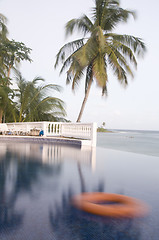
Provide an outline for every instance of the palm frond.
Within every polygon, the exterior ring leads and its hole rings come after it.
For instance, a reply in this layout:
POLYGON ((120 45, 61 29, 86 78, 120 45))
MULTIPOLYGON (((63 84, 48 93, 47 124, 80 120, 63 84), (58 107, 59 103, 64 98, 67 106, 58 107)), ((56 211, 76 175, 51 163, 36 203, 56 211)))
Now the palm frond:
POLYGON ((136 54, 139 56, 143 56, 144 52, 146 51, 146 47, 142 39, 140 38, 129 35, 121 35, 112 33, 112 35, 110 32, 109 36, 110 36, 115 40, 119 41, 119 42, 124 44, 131 48, 134 52, 136 54))
POLYGON ((122 64, 124 64, 124 68, 125 66, 127 70, 133 77, 133 74, 131 70, 124 60, 124 58, 121 58, 121 54, 120 57, 120 61, 119 60, 119 53, 120 55, 119 51, 118 53, 113 51, 113 47, 112 50, 108 56, 108 62, 117 78, 122 85, 123 83, 123 86, 126 86, 128 83, 127 78, 127 74, 123 67, 122 67, 120 63, 121 60, 122 64))
POLYGON ((74 56, 77 51, 79 51, 80 48, 78 49, 71 54, 64 62, 62 68, 61 67, 60 74, 66 69, 64 68, 67 68, 70 64, 71 66, 71 64, 73 61, 74 56))
POLYGON ((84 37, 87 33, 91 32, 92 28, 93 28, 93 24, 89 18, 85 15, 84 14, 81 18, 77 19, 73 19, 68 22, 67 23, 65 27, 66 31, 66 36, 73 33, 76 28, 77 30, 82 32, 84 35, 84 37))
POLYGON ((18 74, 17 72, 17 83, 18 88, 15 90, 15 94, 17 98, 17 104, 16 106, 19 110, 19 121, 37 121, 42 120, 49 119, 50 113, 51 111, 56 110, 60 112, 63 112, 63 116, 67 115, 66 114, 64 103, 61 99, 50 96, 48 96, 48 91, 52 91, 52 90, 60 92, 62 88, 58 85, 55 84, 37 85, 40 81, 46 81, 41 77, 37 77, 35 78, 31 81, 26 81, 19 72, 18 74), (47 114, 49 115, 47 119, 47 114))
POLYGON ((81 70, 78 71, 77 70, 73 77, 72 84, 72 90, 76 90, 75 89, 79 84, 80 80, 83 75, 83 71, 81 70))
POLYGON ((1 39, 6 38, 7 34, 8 34, 8 30, 6 25, 8 20, 7 19, 4 15, 0 13, 0 37, 1 39))
POLYGON ((66 82, 68 85, 71 81, 72 83, 72 90, 75 90, 75 87, 78 86, 78 82, 81 78, 81 77, 83 74, 83 69, 80 65, 78 61, 75 58, 72 62, 72 63, 68 71, 67 72, 67 77, 66 82))
POLYGON ((93 69, 92 67, 93 75, 95 76, 98 86, 102 87, 102 89, 104 85, 105 87, 108 79, 107 76, 106 65, 104 56, 99 54, 95 59, 93 62, 93 69))
POLYGON ((28 112, 23 120, 24 121, 25 121, 32 118, 34 115, 34 119, 36 115, 40 113, 41 114, 39 111, 41 107, 41 109, 46 109, 43 111, 43 115, 44 113, 46 117, 48 112, 48 114, 51 114, 51 112, 49 111, 55 110, 52 112, 52 118, 55 115, 64 116, 62 117, 66 116, 66 112, 64 107, 64 103, 61 99, 53 97, 47 96, 49 97, 45 97, 42 101, 38 102, 38 104, 32 104, 32 107, 31 111, 28 112), (54 111, 58 110, 57 112, 54 111))
POLYGON ((108 95, 107 86, 106 84, 104 87, 103 85, 102 92, 102 96, 107 96, 108 95))
POLYGON ((36 84, 40 81, 44 82, 45 80, 45 79, 39 76, 35 77, 32 81, 33 84, 36 84))
POLYGON ((95 25, 97 25, 101 26, 103 30, 107 31, 111 31, 115 28, 118 23, 123 22, 127 22, 128 18, 132 15, 134 17, 135 17, 135 13, 134 11, 130 11, 119 7, 119 1, 101 0, 96 0, 96 6, 93 10, 93 15, 95 23, 95 25))
MULTIPOLYGON (((121 66, 125 69, 127 73, 131 75, 131 77, 134 77, 133 73, 128 63, 127 64, 127 60, 121 52, 116 49, 116 47, 112 46, 111 47, 115 55, 120 66, 121 66)), ((108 63, 112 64, 112 62, 109 57, 110 62, 108 63)), ((134 60, 136 64, 134 65, 137 66, 136 59, 134 60)))
POLYGON ((62 91, 62 87, 58 85, 54 84, 46 84, 48 85, 41 86, 39 89, 40 92, 46 89, 52 90, 60 92, 62 91))
POLYGON ((86 45, 82 46, 78 51, 77 50, 73 56, 73 60, 77 61, 82 69, 86 67, 94 60, 98 53, 99 45, 98 41, 99 39, 94 33, 85 44, 86 45))
POLYGON ((137 61, 135 57, 133 52, 130 47, 128 47, 125 45, 117 41, 118 42, 114 41, 113 42, 113 48, 120 52, 121 53, 123 57, 127 57, 132 64, 136 67, 137 67, 137 61))
POLYGON ((56 68, 59 63, 59 61, 63 63, 67 57, 67 56, 71 54, 78 49, 80 49, 84 44, 84 38, 83 38, 81 39, 80 39, 70 42, 66 44, 61 48, 56 56, 56 61, 54 67, 56 68))

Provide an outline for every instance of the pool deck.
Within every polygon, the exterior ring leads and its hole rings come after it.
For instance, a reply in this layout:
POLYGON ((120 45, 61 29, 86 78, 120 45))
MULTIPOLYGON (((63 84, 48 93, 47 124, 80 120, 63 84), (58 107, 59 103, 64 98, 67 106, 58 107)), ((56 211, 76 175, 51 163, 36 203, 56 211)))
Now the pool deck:
POLYGON ((90 147, 91 146, 91 142, 90 140, 80 139, 70 138, 54 136, 56 137, 49 137, 31 136, 27 136, 7 135, 1 135, 0 137, 0 141, 5 142, 13 141, 20 142, 26 142, 43 143, 47 143, 62 144, 73 145, 83 148, 81 147, 86 146, 90 147))

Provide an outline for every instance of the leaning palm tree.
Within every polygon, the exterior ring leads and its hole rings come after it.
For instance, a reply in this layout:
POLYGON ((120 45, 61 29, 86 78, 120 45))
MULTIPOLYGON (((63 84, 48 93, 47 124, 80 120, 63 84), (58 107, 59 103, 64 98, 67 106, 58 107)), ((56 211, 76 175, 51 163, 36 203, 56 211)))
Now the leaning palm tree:
POLYGON ((84 15, 80 18, 70 20, 66 25, 66 34, 72 34, 76 30, 83 32, 83 38, 65 44, 59 51, 56 57, 55 69, 59 62, 62 62, 62 67, 60 73, 62 73, 68 67, 66 83, 72 82, 72 89, 74 90, 85 73, 86 73, 85 84, 85 94, 81 109, 77 121, 78 123, 81 118, 90 90, 93 80, 96 80, 97 85, 102 89, 102 95, 107 94, 108 71, 108 67, 110 66, 120 83, 124 86, 128 84, 128 73, 133 77, 133 72, 130 66, 131 62, 136 68, 137 65, 136 56, 142 55, 145 50, 145 45, 141 39, 133 36, 116 34, 113 31, 117 25, 122 22, 127 22, 130 15, 135 16, 135 13, 121 8, 119 0, 95 0, 95 6, 92 10, 92 16, 91 20, 88 16, 84 15))
POLYGON ((56 121, 60 119, 60 118, 64 120, 63 116, 67 116, 64 108, 64 103, 61 99, 51 96, 48 95, 50 91, 54 90, 59 92, 61 89, 61 87, 57 85, 53 84, 39 84, 39 82, 44 82, 45 80, 43 78, 39 77, 34 78, 32 81, 27 81, 22 77, 20 73, 19 72, 16 78, 18 88, 15 90, 16 94, 16 100, 17 104, 16 107, 19 111, 19 113, 17 117, 17 121, 21 122, 26 121, 56 121))

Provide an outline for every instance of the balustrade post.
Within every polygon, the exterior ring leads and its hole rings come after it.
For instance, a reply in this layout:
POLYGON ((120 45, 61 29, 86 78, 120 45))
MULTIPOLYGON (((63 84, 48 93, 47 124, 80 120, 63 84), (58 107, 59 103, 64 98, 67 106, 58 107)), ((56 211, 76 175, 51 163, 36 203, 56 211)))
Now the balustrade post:
POLYGON ((48 127, 46 123, 44 121, 42 125, 42 130, 44 131, 44 135, 42 136, 46 137, 47 133, 47 129, 48 131, 47 127, 48 127))

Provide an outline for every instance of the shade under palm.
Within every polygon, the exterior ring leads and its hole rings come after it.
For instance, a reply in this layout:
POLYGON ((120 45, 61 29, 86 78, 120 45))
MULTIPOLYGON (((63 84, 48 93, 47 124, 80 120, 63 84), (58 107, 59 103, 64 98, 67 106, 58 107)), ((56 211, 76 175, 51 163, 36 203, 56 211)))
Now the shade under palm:
POLYGON ((130 15, 135 16, 134 12, 121 8, 118 0, 95 0, 95 6, 92 10, 92 16, 91 20, 88 16, 84 15, 80 18, 70 20, 66 25, 66 34, 72 34, 76 29, 83 33, 83 38, 67 43, 61 48, 56 57, 55 68, 62 61, 62 67, 60 73, 62 73, 68 67, 66 83, 72 82, 73 91, 86 71, 85 84, 85 95, 79 115, 77 121, 78 123, 81 118, 85 104, 86 103, 93 80, 96 80, 97 85, 102 89, 102 95, 107 94, 108 68, 110 66, 120 83, 124 86, 128 84, 128 73, 133 77, 133 72, 129 65, 132 64, 136 67, 137 65, 136 56, 142 55, 145 50, 145 45, 141 39, 133 36, 116 34, 112 32, 120 22, 127 22, 130 15))

